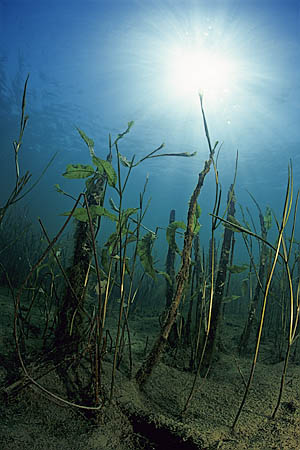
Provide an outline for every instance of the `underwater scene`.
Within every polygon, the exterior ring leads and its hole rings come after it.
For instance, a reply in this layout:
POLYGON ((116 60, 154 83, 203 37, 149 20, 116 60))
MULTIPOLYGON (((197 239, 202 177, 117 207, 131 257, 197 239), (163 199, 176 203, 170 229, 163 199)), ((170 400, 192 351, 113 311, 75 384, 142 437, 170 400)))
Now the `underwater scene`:
POLYGON ((102 450, 223 449, 300 450, 300 245, 299 216, 300 134, 300 0, 0 0, 0 360, 0 448, 4 450, 102 450))

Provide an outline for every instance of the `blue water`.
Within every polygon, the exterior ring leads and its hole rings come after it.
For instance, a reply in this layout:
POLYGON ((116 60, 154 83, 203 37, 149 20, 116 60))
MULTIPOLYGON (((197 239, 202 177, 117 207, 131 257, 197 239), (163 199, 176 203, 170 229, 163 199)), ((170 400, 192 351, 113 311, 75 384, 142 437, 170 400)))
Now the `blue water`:
MULTIPOLYGON (((246 191, 253 193, 263 210, 269 204, 279 216, 284 199, 289 159, 293 161, 295 191, 299 187, 300 161, 300 1, 267 1, 113 0, 109 1, 95 0, 0 0, 0 104, 1 156, 0 198, 2 206, 13 185, 15 172, 12 141, 18 137, 21 97, 26 74, 30 73, 27 100, 27 111, 30 117, 20 155, 21 171, 29 170, 35 179, 54 153, 58 152, 54 162, 36 189, 24 200, 34 223, 41 216, 51 234, 55 232, 64 220, 59 214, 72 208, 72 201, 58 194, 53 187, 56 182, 66 191, 76 195, 83 189, 83 183, 67 180, 61 176, 68 163, 90 163, 89 151, 75 129, 76 125, 95 141, 96 155, 106 158, 109 132, 114 137, 126 129, 127 121, 136 121, 130 133, 120 143, 120 152, 130 159, 134 153, 139 159, 164 142, 166 153, 198 151, 194 158, 164 158, 147 161, 134 170, 127 189, 126 204, 136 207, 147 173, 149 177, 146 199, 152 198, 150 209, 143 223, 150 228, 167 224, 170 209, 175 208, 178 220, 185 220, 188 201, 208 153, 197 92, 184 95, 168 88, 172 83, 167 58, 170 47, 199 39, 207 49, 219 51, 234 58, 239 76, 225 96, 221 95, 211 103, 204 93, 204 105, 212 141, 224 142, 217 163, 225 201, 227 190, 233 178, 236 150, 240 151, 236 192, 238 201, 256 211, 246 191)), ((214 176, 212 171, 207 178, 199 200, 202 210, 202 236, 204 243, 210 235, 210 219, 214 198, 214 176)))

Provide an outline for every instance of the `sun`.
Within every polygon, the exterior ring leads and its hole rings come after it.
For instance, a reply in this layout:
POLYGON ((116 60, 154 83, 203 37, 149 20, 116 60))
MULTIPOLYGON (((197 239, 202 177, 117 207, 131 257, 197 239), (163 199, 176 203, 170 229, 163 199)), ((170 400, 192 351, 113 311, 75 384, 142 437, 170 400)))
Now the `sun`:
POLYGON ((203 48, 199 45, 189 46, 189 47, 180 46, 170 48, 166 57, 166 73, 168 88, 177 96, 186 96, 190 94, 194 95, 198 93, 204 94, 207 99, 214 100, 230 93, 231 88, 235 84, 237 76, 237 67, 232 58, 228 55, 224 55, 203 48))

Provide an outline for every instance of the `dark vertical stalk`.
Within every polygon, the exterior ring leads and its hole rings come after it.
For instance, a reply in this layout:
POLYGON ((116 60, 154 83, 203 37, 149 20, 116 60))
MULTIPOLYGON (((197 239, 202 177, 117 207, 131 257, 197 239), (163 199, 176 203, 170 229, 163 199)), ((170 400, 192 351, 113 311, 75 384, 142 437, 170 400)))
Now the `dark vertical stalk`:
MULTIPOLYGON (((217 333, 220 317, 221 308, 227 272, 228 265, 234 232, 229 228, 225 228, 223 241, 215 286, 212 308, 210 327, 205 354, 203 360, 203 366, 206 371, 210 367, 214 351, 217 333)), ((232 183, 228 193, 228 218, 235 216, 235 206, 234 187, 232 183)))
POLYGON ((187 226, 184 238, 184 244, 182 254, 181 267, 176 278, 176 290, 161 331, 154 344, 148 356, 136 374, 136 380, 140 387, 144 385, 158 361, 165 347, 170 332, 176 318, 176 314, 184 291, 185 284, 188 278, 190 265, 190 258, 194 233, 193 234, 194 222, 194 217, 196 209, 197 200, 204 182, 204 180, 210 169, 213 159, 214 152, 210 153, 210 158, 205 162, 203 170, 199 175, 198 182, 192 195, 189 204, 188 216, 187 221, 187 226))
MULTIPOLYGON (((175 259, 176 253, 175 249, 170 246, 169 245, 166 261, 166 272, 169 276, 171 281, 171 283, 167 283, 166 290, 166 310, 170 307, 172 300, 174 292, 175 282, 175 259)), ((171 210, 169 220, 169 224, 173 223, 175 220, 175 209, 171 210)))

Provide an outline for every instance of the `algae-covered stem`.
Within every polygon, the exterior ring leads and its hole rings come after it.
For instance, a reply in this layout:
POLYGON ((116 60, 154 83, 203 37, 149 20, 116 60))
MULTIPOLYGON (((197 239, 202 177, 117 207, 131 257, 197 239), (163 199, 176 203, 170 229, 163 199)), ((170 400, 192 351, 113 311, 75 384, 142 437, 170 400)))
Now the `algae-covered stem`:
POLYGON ((209 148, 209 159, 205 161, 203 170, 199 173, 198 182, 190 199, 187 220, 187 226, 184 237, 184 244, 182 254, 181 267, 176 278, 176 287, 173 299, 167 312, 165 320, 160 333, 155 342, 148 356, 136 374, 136 380, 139 386, 142 387, 150 376, 154 367, 158 362, 161 355, 166 345, 170 331, 175 321, 177 310, 181 300, 186 281, 188 277, 191 260, 190 256, 192 248, 192 244, 194 236, 194 215, 196 211, 197 200, 204 182, 204 180, 210 169, 217 144, 212 149, 207 124, 203 107, 203 96, 199 94, 202 115, 203 119, 205 132, 209 148))

